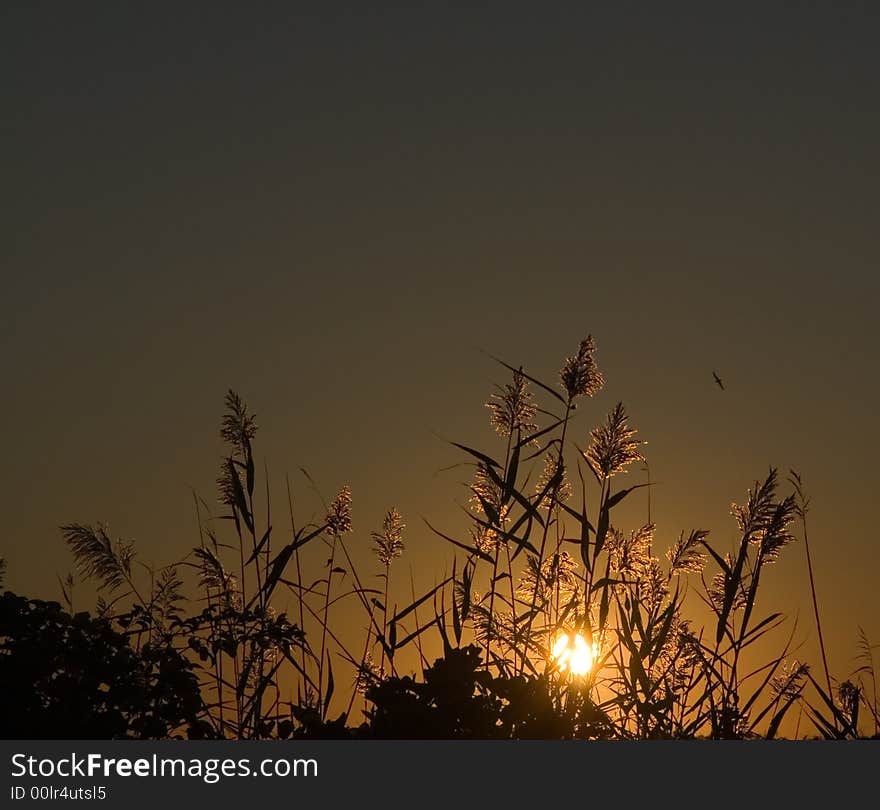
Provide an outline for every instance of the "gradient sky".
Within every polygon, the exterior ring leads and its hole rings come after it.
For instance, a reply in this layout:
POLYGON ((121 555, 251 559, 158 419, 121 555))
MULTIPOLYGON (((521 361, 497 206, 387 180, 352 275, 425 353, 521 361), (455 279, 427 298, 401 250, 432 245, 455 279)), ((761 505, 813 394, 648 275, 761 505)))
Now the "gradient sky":
MULTIPOLYGON (((0 296, 0 360, 4 457, 0 480, 9 588, 57 600, 56 576, 73 568, 57 528, 61 523, 105 521, 159 564, 175 560, 198 542, 189 487, 213 500, 224 392, 234 386, 259 415, 258 453, 269 465, 274 488, 305 466, 329 497, 345 482, 354 490, 355 524, 364 548, 386 509, 395 504, 409 522, 408 553, 419 584, 428 586, 452 555, 419 516, 453 533, 462 531, 465 471, 437 472, 462 458, 438 437, 494 448, 483 401, 506 374, 483 354, 489 351, 550 380, 587 331, 595 336, 607 387, 579 413, 578 442, 619 398, 648 443, 660 546, 692 527, 709 527, 722 548, 735 539, 730 507, 770 465, 798 468, 812 497, 811 540, 833 671, 851 672, 858 624, 880 642, 880 553, 876 536, 878 216, 880 117, 880 19, 873 4, 727 4, 475 4, 439 11, 436 4, 294 3, 148 5, 4 3, 0 16, 3 292, 0 296), (713 368, 726 380, 725 393, 713 385, 713 368)), ((800 615, 801 656, 817 664, 803 546, 797 545, 776 565, 764 606, 800 615)))

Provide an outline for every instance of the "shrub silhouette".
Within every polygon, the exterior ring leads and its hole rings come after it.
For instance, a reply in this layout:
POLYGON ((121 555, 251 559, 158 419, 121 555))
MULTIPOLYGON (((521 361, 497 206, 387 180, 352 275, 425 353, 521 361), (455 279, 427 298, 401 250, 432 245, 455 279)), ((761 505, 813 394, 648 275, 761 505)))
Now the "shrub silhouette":
POLYGON ((608 736, 612 727, 601 711, 583 694, 554 695, 548 677, 501 676, 493 677, 484 667, 479 646, 470 645, 462 648, 448 648, 445 655, 424 671, 423 681, 417 681, 410 677, 387 677, 367 689, 366 698, 374 707, 368 714, 368 722, 360 729, 360 736, 389 739, 569 739, 582 736, 599 737, 608 736))
POLYGON ((183 729, 191 737, 203 736, 204 728, 198 718, 203 709, 199 684, 190 663, 171 647, 146 645, 139 650, 132 648, 126 635, 115 630, 108 619, 95 618, 83 612, 70 615, 57 603, 29 599, 7 591, 0 595, 0 683, 0 738, 63 738, 67 739, 166 738, 183 729))

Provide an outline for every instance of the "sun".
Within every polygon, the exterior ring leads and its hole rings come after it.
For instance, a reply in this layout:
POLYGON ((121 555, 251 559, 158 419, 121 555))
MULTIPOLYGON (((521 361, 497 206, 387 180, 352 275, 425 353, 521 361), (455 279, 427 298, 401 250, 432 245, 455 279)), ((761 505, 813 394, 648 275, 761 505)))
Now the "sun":
POLYGON ((580 633, 561 633, 554 642, 551 655, 552 659, 560 671, 567 671, 576 676, 583 676, 588 674, 593 668, 595 657, 594 645, 586 640, 580 633))

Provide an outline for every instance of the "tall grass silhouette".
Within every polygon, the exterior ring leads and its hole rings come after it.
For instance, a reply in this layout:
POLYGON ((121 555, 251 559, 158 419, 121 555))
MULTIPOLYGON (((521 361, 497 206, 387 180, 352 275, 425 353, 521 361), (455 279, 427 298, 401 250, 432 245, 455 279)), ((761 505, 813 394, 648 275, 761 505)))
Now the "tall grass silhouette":
MULTIPOLYGON (((299 522, 291 480, 287 477, 287 518, 275 527, 266 471, 258 482, 256 418, 238 393, 228 391, 220 432, 226 450, 217 481, 220 514, 194 493, 198 543, 178 562, 160 568, 141 562, 137 549, 99 524, 68 524, 60 529, 83 578, 95 581, 101 594, 94 612, 118 628, 135 650, 166 646, 190 659, 201 683, 203 733, 215 737, 280 738, 295 736, 546 736, 615 739, 690 738, 776 738, 796 709, 821 737, 859 738, 865 725, 880 734, 874 648, 859 629, 859 668, 835 687, 827 663, 812 566, 809 575, 824 675, 820 684, 807 664, 792 659, 795 632, 781 612, 762 613, 761 598, 801 525, 805 547, 808 500, 800 476, 791 472, 787 493, 775 467, 753 482, 744 503, 732 507, 739 538, 731 549, 718 546, 704 527, 686 528, 668 548, 660 548, 648 508, 648 523, 629 527, 619 525, 620 506, 636 492, 653 486, 630 478, 631 471, 649 471, 644 442, 621 402, 588 430, 576 420, 605 383, 591 335, 562 364, 556 384, 541 381, 517 365, 495 358, 508 377, 486 402, 496 450, 453 443, 471 472, 466 526, 462 531, 426 524, 435 537, 455 550, 453 567, 420 592, 411 572, 406 605, 397 607, 402 580, 392 576, 412 526, 391 506, 380 528, 353 525, 351 489, 344 487, 324 508, 322 520, 299 522), (374 569, 360 571, 347 544, 353 532, 371 537, 374 569), (322 547, 319 571, 306 571, 304 547, 322 547), (701 625, 690 617, 696 599, 712 619, 701 625), (351 627, 364 627, 364 638, 352 643, 351 627), (275 609, 283 593, 289 613, 275 609)), ((61 585, 72 610, 72 581, 61 585)))

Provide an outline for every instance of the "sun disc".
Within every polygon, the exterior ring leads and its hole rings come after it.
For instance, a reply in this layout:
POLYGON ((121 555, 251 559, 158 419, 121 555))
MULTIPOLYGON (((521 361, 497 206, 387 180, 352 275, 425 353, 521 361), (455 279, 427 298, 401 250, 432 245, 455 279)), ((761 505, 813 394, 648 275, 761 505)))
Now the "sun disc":
POLYGON ((570 671, 572 675, 581 676, 588 674, 592 669, 594 661, 593 645, 589 642, 579 633, 561 633, 557 638, 552 647, 551 657, 560 671, 570 671))

